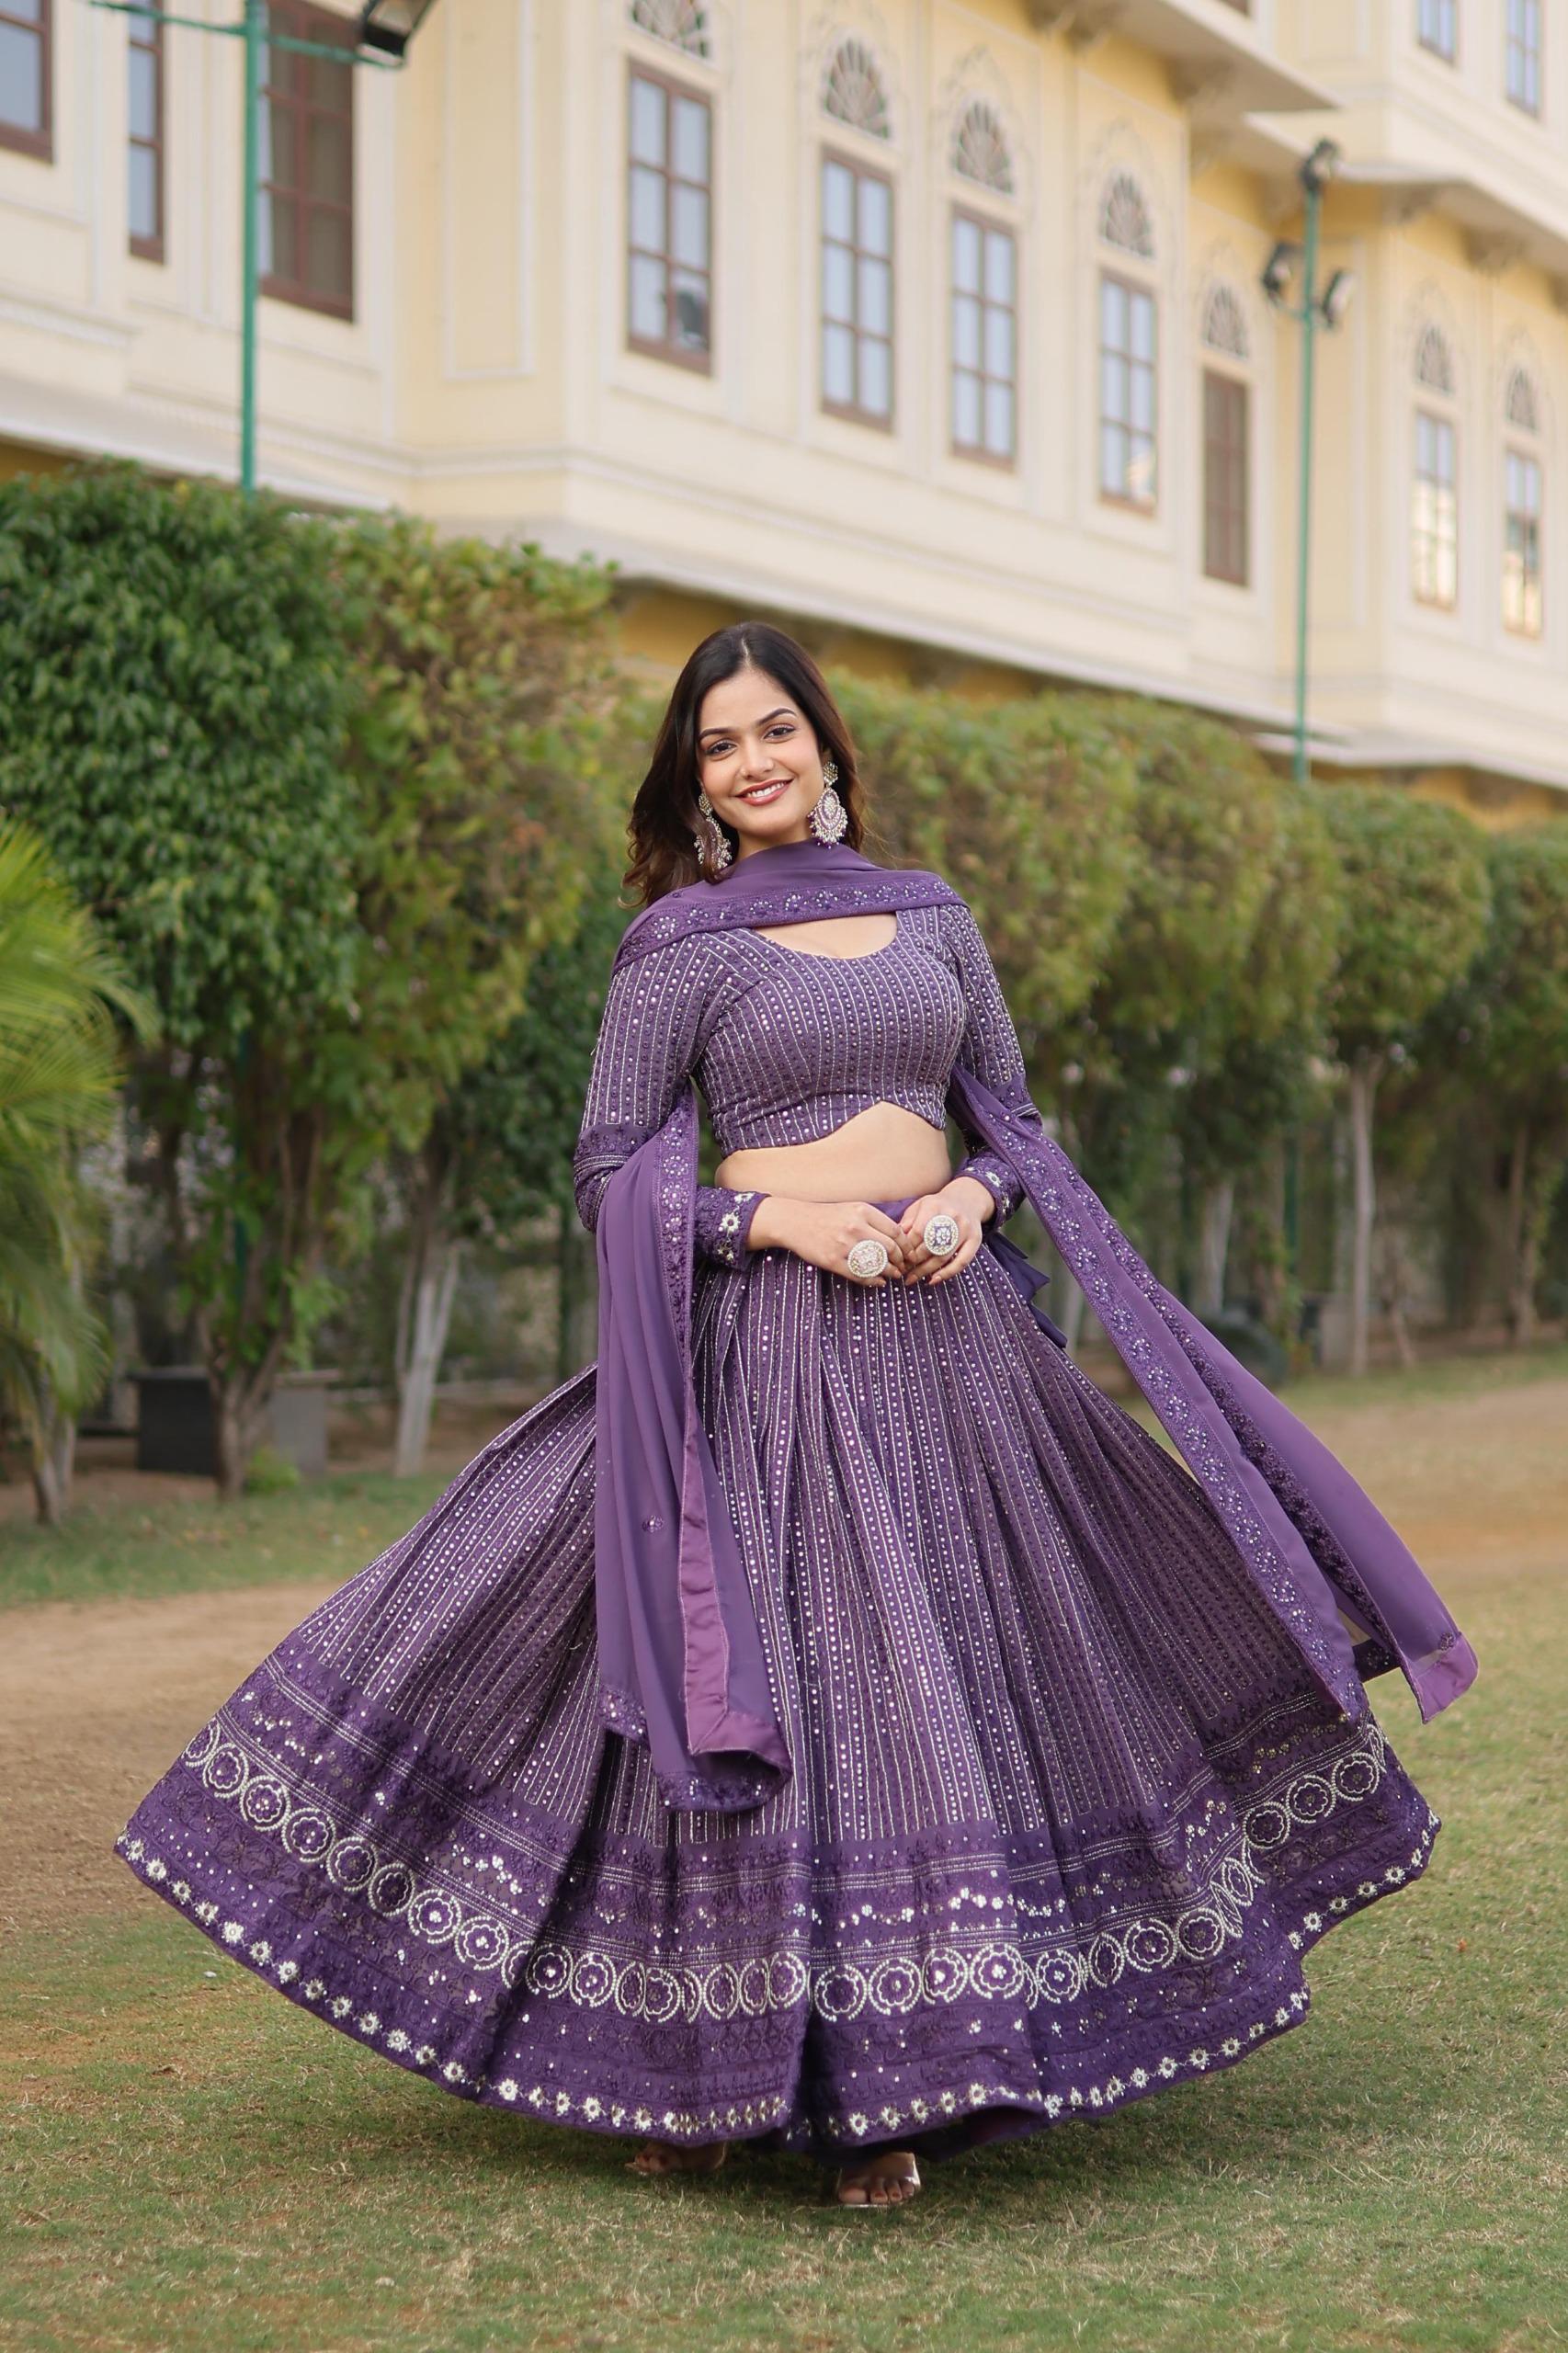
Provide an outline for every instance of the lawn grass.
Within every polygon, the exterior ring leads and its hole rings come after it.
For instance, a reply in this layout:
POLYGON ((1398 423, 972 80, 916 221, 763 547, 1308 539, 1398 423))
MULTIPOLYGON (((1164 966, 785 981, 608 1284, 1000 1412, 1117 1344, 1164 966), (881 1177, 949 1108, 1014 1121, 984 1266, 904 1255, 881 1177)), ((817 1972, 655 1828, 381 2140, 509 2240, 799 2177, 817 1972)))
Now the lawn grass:
POLYGON ((83 1601, 252 1586, 293 1576, 343 1579, 371 1559, 418 1519, 449 1483, 446 1475, 431 1473, 414 1478, 340 1472, 277 1494, 242 1497, 224 1505, 213 1495, 159 1499, 155 1508, 120 1501, 97 1508, 85 1497, 56 1530, 14 1521, 0 1527, 0 1609, 50 1601, 83 1601))
POLYGON ((623 2144, 478 2109, 409 2077, 281 2001, 149 1896, 144 1915, 9 1949, 0 1977, 0 2081, 8 2112, 5 2196, 14 2216, 0 2291, 0 2345, 173 2353, 483 2353, 504 2347, 812 2353, 1079 2347, 1079 2353, 1540 2353, 1568 2342, 1568 2111, 1562 2075, 1568 1862, 1560 1817, 1567 1756, 1560 1680, 1568 1605, 1559 1586, 1535 1576, 1488 1579, 1459 1597, 1484 1665, 1475 1690, 1425 1729, 1397 1677, 1373 1685, 1385 1729, 1445 1821, 1426 1878, 1331 1933, 1307 1961, 1314 2005, 1305 2023, 1227 2072, 1085 2123, 927 2169, 928 2194, 906 2214, 845 2214, 819 2201, 819 2172, 804 2160, 742 2156, 711 2184, 640 2183, 622 2170, 623 2144))

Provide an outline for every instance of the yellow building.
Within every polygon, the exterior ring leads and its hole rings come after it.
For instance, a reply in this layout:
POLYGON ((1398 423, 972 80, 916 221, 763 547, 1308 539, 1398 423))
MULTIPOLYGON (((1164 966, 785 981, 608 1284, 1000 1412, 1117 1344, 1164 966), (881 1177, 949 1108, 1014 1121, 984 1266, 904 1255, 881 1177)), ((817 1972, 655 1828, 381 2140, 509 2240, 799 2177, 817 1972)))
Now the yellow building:
MULTIPOLYGON (((397 504, 458 526, 617 559, 632 649, 666 665, 718 619, 766 608, 859 665, 994 690, 1044 678, 1119 684, 1221 710, 1276 745, 1290 727, 1294 643, 1301 330, 1259 285, 1276 242, 1301 234, 1301 160, 1324 136, 1343 151, 1325 204, 1323 272, 1355 273, 1344 322, 1319 338, 1311 705, 1320 764, 1405 777, 1502 824, 1568 806, 1568 28, 1535 0, 437 0, 396 74, 273 53, 265 108, 260 477, 312 501, 397 504)), ((239 44, 64 0, 0 0, 0 470, 108 451, 185 471, 234 471, 240 290, 239 44)), ((274 0, 278 29, 348 40, 351 17, 274 0)), ((229 21, 239 0, 186 0, 187 12, 229 21)))

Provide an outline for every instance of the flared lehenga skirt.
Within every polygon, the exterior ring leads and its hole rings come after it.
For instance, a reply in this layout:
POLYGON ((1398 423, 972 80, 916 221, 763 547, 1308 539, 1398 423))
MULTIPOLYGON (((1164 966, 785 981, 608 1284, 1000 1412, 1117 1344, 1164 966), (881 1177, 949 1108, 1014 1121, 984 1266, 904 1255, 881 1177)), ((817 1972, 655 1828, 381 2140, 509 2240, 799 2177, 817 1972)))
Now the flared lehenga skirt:
POLYGON ((697 1392, 776 1667, 793 1775, 768 1802, 738 1815, 666 1810, 643 1750, 600 1723, 593 1589, 594 1367, 560 1387, 488 1444, 417 1525, 319 1607, 260 1665, 142 1802, 118 1845, 133 1870, 244 1965, 353 2037, 456 2094, 584 2128, 694 2142, 741 2137, 828 2156, 892 2141, 936 2154, 1118 2105, 1236 2060, 1307 2014, 1303 1956, 1325 1929, 1423 1871, 1439 1823, 1369 1712, 1353 1722, 1320 1691, 1194 1479, 1044 1333, 990 1250, 942 1284, 868 1289, 769 1249, 738 1271, 699 1265, 692 1304, 697 1392))

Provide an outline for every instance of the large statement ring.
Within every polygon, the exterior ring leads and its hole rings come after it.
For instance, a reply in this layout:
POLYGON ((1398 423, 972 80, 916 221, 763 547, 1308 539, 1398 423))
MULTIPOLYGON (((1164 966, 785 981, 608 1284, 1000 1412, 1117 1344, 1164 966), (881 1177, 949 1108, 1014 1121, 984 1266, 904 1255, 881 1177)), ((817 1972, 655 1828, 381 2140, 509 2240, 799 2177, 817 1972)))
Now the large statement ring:
POLYGON ((922 1238, 926 1247, 934 1256, 942 1257, 951 1255, 960 1240, 960 1229, 955 1217, 949 1212, 934 1212, 924 1224, 922 1238))
POLYGON ((877 1237, 865 1237, 854 1244, 847 1254, 846 1263, 850 1274, 858 1279, 869 1280, 881 1276, 888 1266, 890 1255, 886 1245, 877 1237))

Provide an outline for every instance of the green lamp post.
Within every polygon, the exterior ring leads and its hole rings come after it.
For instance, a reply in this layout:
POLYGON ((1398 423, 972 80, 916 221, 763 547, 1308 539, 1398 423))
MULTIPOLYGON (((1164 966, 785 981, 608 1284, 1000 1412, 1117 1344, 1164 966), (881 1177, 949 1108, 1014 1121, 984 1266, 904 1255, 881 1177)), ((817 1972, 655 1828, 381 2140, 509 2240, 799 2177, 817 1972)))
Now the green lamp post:
POLYGON ((1333 330, 1342 323, 1354 291, 1354 273, 1335 270, 1320 298, 1316 285, 1323 195, 1340 160, 1340 150, 1332 140, 1320 140, 1301 165, 1299 176, 1303 191, 1303 235, 1301 243, 1283 239, 1275 244, 1260 279, 1269 303, 1301 326, 1301 349, 1294 731, 1294 775, 1303 784, 1308 778, 1307 727, 1308 636, 1315 338, 1320 326, 1333 330), (1299 260, 1301 269, 1301 300, 1298 305, 1285 300, 1299 260))
POLYGON ((331 60, 336 63, 397 70, 404 64, 406 48, 435 0, 367 0, 357 18, 344 18, 353 44, 311 41, 271 30, 268 0, 244 0, 241 17, 222 24, 179 15, 146 0, 88 0, 89 6, 136 17, 161 27, 171 26, 242 41, 244 49, 243 192, 240 430, 240 486, 248 494, 256 488, 257 324, 259 299, 260 125, 263 53, 268 49, 331 60))

